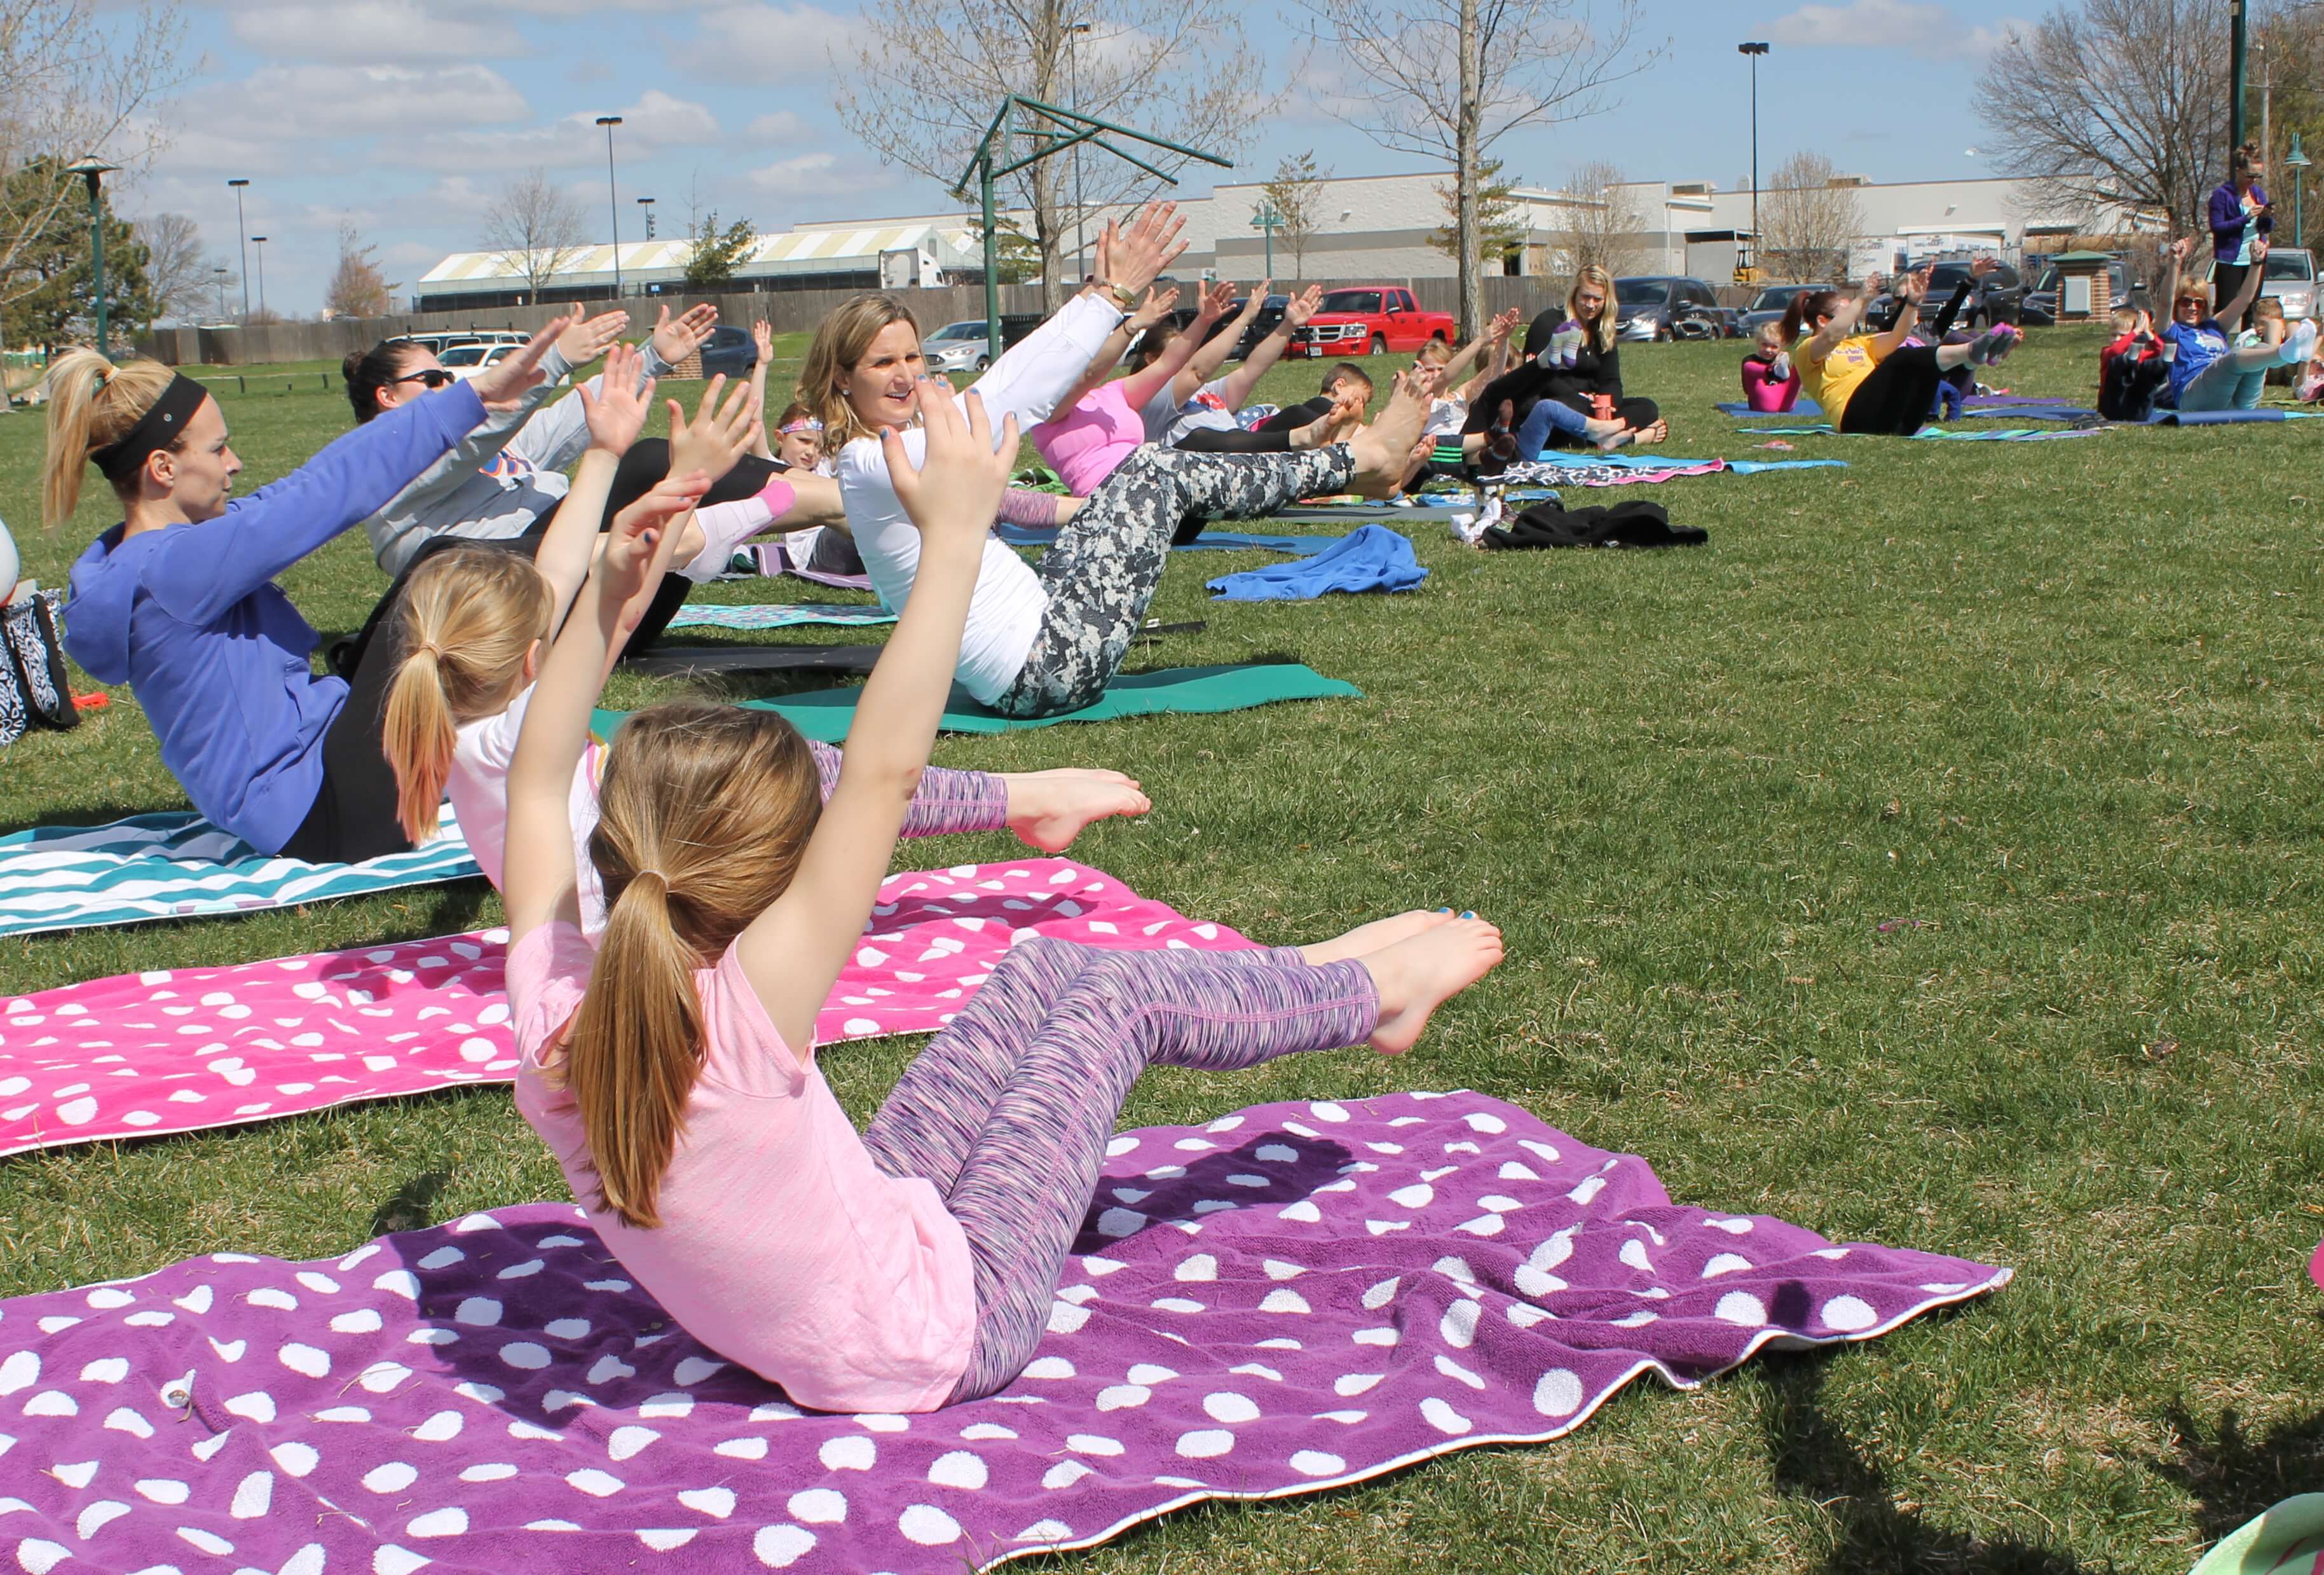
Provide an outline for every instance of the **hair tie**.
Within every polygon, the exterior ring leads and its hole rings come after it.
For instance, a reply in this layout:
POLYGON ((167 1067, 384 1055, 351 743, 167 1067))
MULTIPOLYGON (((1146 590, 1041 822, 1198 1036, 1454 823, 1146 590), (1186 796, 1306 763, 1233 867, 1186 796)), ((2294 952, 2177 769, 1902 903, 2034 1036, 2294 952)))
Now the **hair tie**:
POLYGON ((95 389, 101 392, 108 384, 112 377, 114 369, 109 366, 98 368, 95 374, 95 389))

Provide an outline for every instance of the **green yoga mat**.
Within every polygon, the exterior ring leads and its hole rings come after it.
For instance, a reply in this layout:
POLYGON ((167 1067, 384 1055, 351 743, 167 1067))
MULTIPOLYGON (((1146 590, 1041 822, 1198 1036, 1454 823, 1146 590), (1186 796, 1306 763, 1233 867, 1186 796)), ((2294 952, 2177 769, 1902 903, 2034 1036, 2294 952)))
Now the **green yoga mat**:
MULTIPOLYGON (((941 732, 979 734, 1166 713, 1206 714, 1250 709, 1278 701, 1362 696, 1360 689, 1297 663, 1264 663, 1169 669, 1117 677, 1098 703, 1071 713, 1029 720, 1004 717, 981 705, 956 688, 940 723, 941 732)), ((746 708, 779 711, 811 740, 841 744, 853 720, 861 687, 848 687, 742 703, 746 708)), ((611 739, 629 713, 600 709, 593 714, 593 728, 600 737, 611 739)))

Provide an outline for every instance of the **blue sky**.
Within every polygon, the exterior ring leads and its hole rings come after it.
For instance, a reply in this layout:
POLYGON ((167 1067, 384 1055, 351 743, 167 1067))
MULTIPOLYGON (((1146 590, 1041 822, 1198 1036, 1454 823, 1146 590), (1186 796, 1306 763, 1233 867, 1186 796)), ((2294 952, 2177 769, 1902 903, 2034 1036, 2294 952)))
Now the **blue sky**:
MULTIPOLYGON (((639 238, 638 196, 654 196, 663 234, 685 227, 689 190, 701 206, 776 230, 799 221, 936 212, 951 205, 935 184, 882 162, 837 124, 828 49, 845 42, 862 8, 846 1, 681 6, 632 0, 188 0, 189 49, 202 63, 165 114, 171 145, 119 194, 125 213, 178 210, 195 218, 212 254, 239 271, 230 176, 248 177, 248 232, 265 235, 265 297, 277 310, 310 313, 319 305, 342 221, 359 227, 405 292, 445 253, 475 247, 494 194, 533 165, 571 187, 602 235, 608 213, 602 114, 623 115, 617 143, 622 236, 639 238)), ((1972 85, 2008 18, 2036 12, 1911 0, 1840 0, 1802 5, 1646 0, 1646 33, 1671 41, 1665 59, 1599 118, 1513 134, 1498 151, 1522 181, 1553 186, 1581 162, 1610 158, 1632 178, 1742 182, 1748 171, 1748 78, 1734 43, 1750 37, 1775 44, 1759 67, 1762 171, 1808 146, 1878 181, 1990 173, 1978 155, 1972 85)), ((1334 175, 1386 173, 1425 167, 1414 156, 1388 152, 1291 94, 1283 115, 1258 125, 1230 179, 1262 178, 1282 155, 1311 150, 1334 175)), ((1277 0, 1254 0, 1245 23, 1258 56, 1288 60, 1297 38, 1277 0)))

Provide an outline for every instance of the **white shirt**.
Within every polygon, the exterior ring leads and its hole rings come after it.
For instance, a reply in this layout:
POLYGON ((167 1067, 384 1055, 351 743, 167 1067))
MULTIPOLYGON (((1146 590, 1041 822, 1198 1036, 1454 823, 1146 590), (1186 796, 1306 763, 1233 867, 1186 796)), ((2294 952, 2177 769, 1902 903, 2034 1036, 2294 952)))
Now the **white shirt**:
MULTIPOLYGON (((1076 384, 1123 314, 1097 295, 1079 294, 1039 329, 1001 356, 973 386, 995 428, 1010 414, 1017 415, 1021 431, 1049 416, 1076 384)), ((990 704, 1015 682, 1041 630, 1047 606, 1047 593, 1033 569, 1017 551, 994 537, 988 539, 967 616, 955 677, 978 700, 990 704)), ((880 600, 890 612, 900 612, 909 597, 920 556, 920 537, 893 488, 878 438, 859 438, 845 445, 839 457, 840 492, 850 528, 880 600)), ((914 464, 925 459, 926 436, 916 427, 904 432, 903 440, 914 464)))
POLYGON ((1175 445, 1192 431, 1205 430, 1227 431, 1240 430, 1237 413, 1225 403, 1224 391, 1226 379, 1221 378, 1202 385, 1176 412, 1164 438, 1165 444, 1175 445))
MULTIPOLYGON (((455 754, 447 780, 447 793, 475 861, 496 891, 503 891, 507 829, 507 778, 526 710, 535 689, 529 685, 501 715, 477 719, 456 728, 455 754)), ((603 889, 589 857, 588 843, 599 818, 592 749, 577 764, 567 811, 576 843, 576 884, 585 931, 593 935, 602 931, 606 919, 603 889)))
POLYGON ((1463 399, 1439 397, 1432 401, 1431 411, 1424 428, 1424 435, 1431 437, 1456 436, 1462 432, 1469 414, 1469 403, 1463 399))

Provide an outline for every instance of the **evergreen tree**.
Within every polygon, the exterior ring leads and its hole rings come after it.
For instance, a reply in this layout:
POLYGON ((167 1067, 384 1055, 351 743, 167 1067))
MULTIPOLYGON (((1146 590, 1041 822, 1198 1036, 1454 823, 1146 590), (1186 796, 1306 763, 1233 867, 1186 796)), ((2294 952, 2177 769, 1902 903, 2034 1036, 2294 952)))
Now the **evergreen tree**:
MULTIPOLYGON (((15 257, 14 286, 21 291, 0 313, 0 330, 11 346, 38 346, 47 350, 95 338, 95 299, 89 215, 85 198, 68 201, 23 241, 15 257)), ((144 329, 157 314, 147 276, 148 250, 133 226, 112 211, 109 190, 100 190, 100 214, 105 228, 106 276, 109 329, 124 338, 144 329)), ((8 177, 9 199, 31 208, 30 194, 56 181, 59 174, 55 161, 36 159, 8 177)))
MULTIPOLYGON (((1487 158, 1480 162, 1475 221, 1479 256, 1489 268, 1499 269, 1509 255, 1522 253, 1530 233, 1528 211, 1514 199, 1515 178, 1504 175, 1502 161, 1487 158)), ((1439 186, 1448 216, 1446 226, 1429 234, 1428 245, 1459 262, 1457 187, 1439 186)))
POLYGON ((748 218, 738 219, 721 231, 715 209, 708 212, 694 233, 685 271, 685 280, 689 289, 703 290, 732 283, 738 265, 746 261, 759 236, 748 218))

